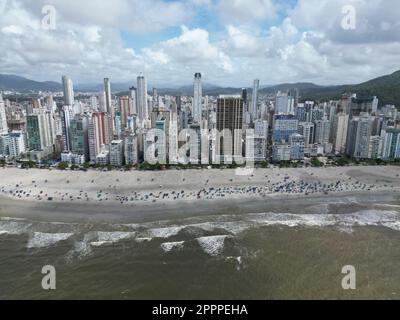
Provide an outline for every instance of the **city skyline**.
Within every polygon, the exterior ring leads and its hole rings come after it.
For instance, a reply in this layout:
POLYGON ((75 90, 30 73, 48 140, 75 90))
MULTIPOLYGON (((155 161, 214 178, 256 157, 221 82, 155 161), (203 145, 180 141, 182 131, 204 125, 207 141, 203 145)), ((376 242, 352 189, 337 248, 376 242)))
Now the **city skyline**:
POLYGON ((125 82, 141 72, 157 86, 165 87, 171 83, 186 85, 194 72, 201 72, 204 79, 216 79, 212 82, 218 85, 244 87, 255 79, 266 85, 284 82, 313 82, 323 85, 356 83, 395 71, 400 43, 399 28, 396 17, 400 5, 398 1, 322 1, 286 1, 258 0, 229 2, 224 0, 216 1, 207 0, 171 1, 151 0, 144 3, 122 0, 114 7, 101 0, 92 3, 45 1, 25 2, 17 0, 1 0, 0 5, 0 44, 4 57, 0 62, 0 67, 3 73, 20 75, 39 80, 58 80, 60 74, 67 74, 78 83, 96 83, 100 74, 117 82, 125 82), (54 30, 41 29, 41 21, 45 15, 41 12, 45 5, 53 6, 57 17, 54 30), (354 30, 343 29, 341 21, 345 15, 342 10, 345 5, 354 5, 357 24, 354 30), (154 10, 163 10, 162 19, 154 15, 154 10), (98 9, 108 13, 103 19, 99 19, 98 9), (132 15, 138 19, 129 19, 132 15))

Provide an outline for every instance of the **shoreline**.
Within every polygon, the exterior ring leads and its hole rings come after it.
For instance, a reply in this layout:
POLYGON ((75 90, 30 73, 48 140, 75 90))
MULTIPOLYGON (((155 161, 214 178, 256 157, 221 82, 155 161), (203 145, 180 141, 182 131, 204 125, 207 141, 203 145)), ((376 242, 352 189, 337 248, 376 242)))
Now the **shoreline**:
POLYGON ((123 207, 112 204, 84 204, 70 203, 66 204, 54 203, 41 203, 8 199, 0 196, 0 219, 3 217, 51 222, 82 223, 99 222, 134 223, 197 217, 217 215, 239 215, 253 213, 273 212, 280 213, 299 213, 322 214, 327 212, 308 212, 310 208, 327 205, 337 206, 335 213, 346 213, 346 206, 357 207, 366 209, 370 206, 381 205, 400 205, 400 193, 390 193, 384 192, 371 194, 370 192, 360 192, 356 193, 350 193, 310 196, 293 196, 273 197, 266 199, 207 200, 195 205, 187 200, 176 203, 152 205, 138 205, 134 207, 123 207))
POLYGON ((372 171, 365 167, 281 169, 255 169, 253 176, 236 176, 234 170, 225 169, 168 171, 161 172, 76 172, 11 169, 0 169, 0 217, 9 217, 63 221, 67 222, 76 221, 121 221, 128 222, 219 214, 234 214, 302 210, 310 206, 323 205, 330 202, 348 204, 355 202, 370 206, 377 202, 400 204, 400 182, 398 167, 381 166, 372 171), (33 195, 28 198, 22 196, 22 189, 26 194, 30 191, 33 195), (179 190, 185 191, 184 196, 176 197, 179 190), (317 191, 307 193, 311 185, 317 191), (334 191, 324 192, 330 186, 334 191), (44 196, 55 197, 50 201, 44 196), (64 202, 54 198, 59 196, 64 202), (169 194, 166 198, 161 199, 165 194, 169 194))

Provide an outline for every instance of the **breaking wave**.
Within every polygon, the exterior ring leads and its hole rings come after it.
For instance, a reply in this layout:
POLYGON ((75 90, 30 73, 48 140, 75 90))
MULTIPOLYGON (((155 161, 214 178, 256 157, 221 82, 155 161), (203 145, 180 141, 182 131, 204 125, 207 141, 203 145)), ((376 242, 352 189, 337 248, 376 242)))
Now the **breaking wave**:
POLYGON ((185 242, 186 241, 181 241, 177 242, 169 242, 163 243, 162 242, 161 247, 164 251, 165 252, 169 252, 175 249, 182 249, 185 242))
POLYGON ((221 254, 222 254, 224 248, 225 240, 225 239, 230 236, 226 235, 217 235, 219 236, 215 236, 201 237, 196 239, 203 250, 203 251, 211 256, 217 256, 221 254))
POLYGON ((34 232, 32 236, 30 238, 27 245, 27 248, 31 249, 32 248, 45 248, 54 245, 60 241, 64 241, 70 238, 74 234, 70 233, 48 233, 34 232))

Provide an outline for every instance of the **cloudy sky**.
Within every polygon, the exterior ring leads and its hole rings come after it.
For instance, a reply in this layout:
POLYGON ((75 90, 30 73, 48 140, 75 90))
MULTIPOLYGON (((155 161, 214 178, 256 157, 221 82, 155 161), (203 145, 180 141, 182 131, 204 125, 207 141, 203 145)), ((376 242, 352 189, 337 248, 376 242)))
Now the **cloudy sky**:
POLYGON ((64 73, 69 76, 77 83, 96 83, 107 77, 116 82, 133 81, 140 72, 144 72, 150 83, 162 86, 190 84, 195 72, 201 72, 205 82, 227 86, 251 86, 252 80, 258 77, 262 85, 306 81, 322 84, 358 83, 400 69, 400 1, 394 0, 123 0, 0 0, 0 73, 15 74, 38 80, 59 80, 64 73), (350 4, 355 10, 355 29, 343 28, 342 22, 346 15, 342 10, 350 4), (42 10, 45 5, 54 6, 56 20, 48 20, 42 10), (55 30, 43 29, 43 21, 55 23, 55 30))

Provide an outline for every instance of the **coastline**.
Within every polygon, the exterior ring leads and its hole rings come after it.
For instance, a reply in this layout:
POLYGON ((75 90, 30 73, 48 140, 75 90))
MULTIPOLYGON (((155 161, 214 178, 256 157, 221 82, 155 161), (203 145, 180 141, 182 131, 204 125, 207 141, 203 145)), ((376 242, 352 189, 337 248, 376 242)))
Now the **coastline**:
MULTIPOLYGON (((390 193, 384 192, 371 194, 370 192, 359 192, 351 193, 311 196, 307 197, 301 196, 277 196, 266 199, 224 200, 209 200, 196 204, 188 201, 168 204, 149 205, 137 205, 133 207, 123 207, 113 204, 80 204, 40 203, 32 201, 20 201, 0 197, 0 217, 6 217, 53 222, 64 222, 68 223, 79 222, 103 222, 134 223, 159 220, 188 218, 192 217, 230 214, 235 215, 254 213, 272 212, 281 213, 285 212, 292 213, 310 213, 307 209, 321 205, 341 205, 335 213, 344 213, 346 204, 360 209, 383 204, 396 206, 400 205, 400 193, 390 193)), ((317 214, 327 212, 311 212, 317 214)))
POLYGON ((0 169, 0 187, 3 191, 0 195, 0 217, 9 217, 69 222, 112 221, 132 222, 150 220, 189 217, 200 215, 257 213, 262 212, 301 212, 312 206, 333 203, 371 205, 377 203, 400 204, 400 182, 398 167, 383 166, 377 167, 354 167, 283 169, 257 169, 252 176, 236 176, 234 170, 190 170, 151 172, 103 172, 91 171, 85 172, 53 171, 34 169, 25 170, 13 168, 0 169), (349 190, 333 192, 320 192, 327 188, 323 186, 339 180, 349 190), (207 189, 220 189, 214 198, 206 194, 199 198, 198 191, 207 189), (122 201, 120 196, 133 193, 141 194, 143 199, 122 201), (297 186, 319 184, 316 192, 308 193, 297 186), (166 199, 160 197, 152 201, 146 199, 143 195, 168 194, 166 199), (179 190, 186 191, 186 197, 176 199, 172 197, 179 190), (28 198, 21 196, 22 189, 33 194, 28 198), (101 201, 98 194, 99 189, 107 200, 101 201), (55 195, 63 194, 64 201, 56 200, 55 195), (277 190, 279 186, 279 192, 264 192, 264 190, 277 190), (83 193, 87 195, 87 199, 78 196, 83 193), (50 202, 45 195, 54 197, 50 202))

